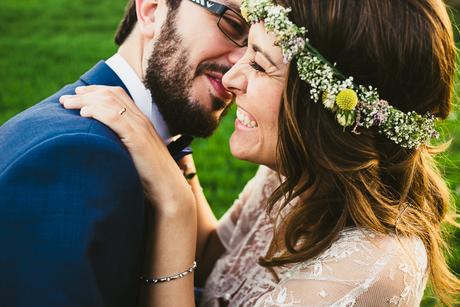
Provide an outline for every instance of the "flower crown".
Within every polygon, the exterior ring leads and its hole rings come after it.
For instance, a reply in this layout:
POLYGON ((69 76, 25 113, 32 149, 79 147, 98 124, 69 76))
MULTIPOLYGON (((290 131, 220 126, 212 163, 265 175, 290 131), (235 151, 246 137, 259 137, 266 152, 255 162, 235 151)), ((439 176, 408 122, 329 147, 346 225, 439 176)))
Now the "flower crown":
POLYGON ((377 90, 371 86, 367 87, 353 83, 353 77, 346 78, 313 47, 309 43, 305 28, 297 26, 289 20, 288 15, 291 9, 277 5, 268 0, 243 0, 241 7, 242 16, 251 24, 263 21, 267 31, 274 34, 276 38, 275 44, 281 47, 285 64, 289 62, 296 56, 298 72, 301 79, 311 86, 310 95, 312 100, 317 101, 321 99, 323 106, 334 113, 338 123, 345 128, 354 124, 353 133, 360 134, 355 130, 359 127, 376 127, 379 132, 395 143, 406 148, 416 148, 422 144, 427 144, 432 137, 436 138, 439 136, 434 127, 435 117, 429 114, 422 116, 413 111, 405 113, 389 105, 387 101, 380 99, 377 90))

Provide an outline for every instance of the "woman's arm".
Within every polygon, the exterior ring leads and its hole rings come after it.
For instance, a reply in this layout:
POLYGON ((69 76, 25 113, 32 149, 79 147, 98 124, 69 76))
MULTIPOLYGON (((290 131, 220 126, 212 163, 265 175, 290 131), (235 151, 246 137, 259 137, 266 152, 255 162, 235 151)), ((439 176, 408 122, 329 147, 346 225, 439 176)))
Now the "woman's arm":
MULTIPOLYGON (((195 259, 197 224, 195 197, 189 185, 183 176, 182 172, 170 155, 165 145, 149 121, 135 105, 130 98, 122 89, 102 86, 91 86, 77 89, 77 96, 61 97, 60 101, 68 109, 80 109, 80 114, 85 117, 90 117, 100 121, 115 131, 129 151, 140 177, 146 197, 150 203, 151 212, 146 252, 146 263, 143 273, 146 278, 155 278, 174 275, 191 267, 195 259)), ((167 282, 143 285, 141 302, 141 306, 194 306, 193 274, 189 274, 181 278, 167 282)))
MULTIPOLYGON (((210 207, 204 194, 197 175, 196 175, 188 181, 191 187, 195 197, 197 214, 197 237, 196 252, 198 265, 195 276, 195 285, 199 287, 203 287, 207 278, 211 272, 217 259, 225 252, 225 249, 217 235, 216 231, 218 222, 210 207)), ((197 173, 193 159, 194 158, 190 155, 183 158, 179 163, 179 164, 185 175, 195 173, 197 173)))
MULTIPOLYGON (((170 207, 166 211, 157 210, 151 216, 151 220, 148 224, 148 238, 146 244, 146 256, 144 264, 143 276, 147 278, 156 278, 174 275, 183 272, 192 266, 195 259, 196 223, 196 213, 194 200, 175 204, 169 202, 170 207)), ((141 297, 140 306, 194 306, 194 285, 193 272, 183 277, 172 281, 154 284, 143 283, 141 290, 141 297)))

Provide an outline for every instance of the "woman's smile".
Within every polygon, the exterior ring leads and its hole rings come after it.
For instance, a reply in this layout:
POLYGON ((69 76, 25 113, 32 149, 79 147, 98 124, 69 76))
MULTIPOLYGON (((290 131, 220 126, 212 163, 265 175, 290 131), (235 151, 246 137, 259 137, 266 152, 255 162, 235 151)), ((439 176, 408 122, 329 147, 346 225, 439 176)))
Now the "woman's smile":
POLYGON ((237 129, 242 126, 246 129, 253 129, 258 127, 258 126, 257 122, 253 116, 240 107, 238 105, 236 113, 236 121, 235 128, 237 129))

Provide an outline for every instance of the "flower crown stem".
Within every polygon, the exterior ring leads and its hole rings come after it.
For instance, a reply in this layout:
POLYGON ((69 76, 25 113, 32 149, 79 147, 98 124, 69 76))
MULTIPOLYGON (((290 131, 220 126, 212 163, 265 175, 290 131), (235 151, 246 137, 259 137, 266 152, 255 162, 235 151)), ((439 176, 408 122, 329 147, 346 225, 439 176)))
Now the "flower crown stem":
POLYGON ((310 44, 306 44, 305 48, 313 55, 317 57, 319 60, 333 69, 334 73, 339 79, 344 80, 346 79, 345 75, 344 75, 337 69, 335 64, 333 64, 326 59, 319 51, 310 44))

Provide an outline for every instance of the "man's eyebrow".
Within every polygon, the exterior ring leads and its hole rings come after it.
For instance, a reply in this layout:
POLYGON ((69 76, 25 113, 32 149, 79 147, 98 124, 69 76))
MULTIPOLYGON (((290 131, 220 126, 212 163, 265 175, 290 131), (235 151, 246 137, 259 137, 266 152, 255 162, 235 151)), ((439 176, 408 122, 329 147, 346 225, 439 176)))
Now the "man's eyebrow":
POLYGON ((261 48, 254 44, 251 44, 251 46, 254 52, 257 52, 262 53, 273 66, 278 67, 268 54, 264 52, 261 48))
POLYGON ((230 8, 236 12, 240 14, 241 14, 240 7, 240 6, 235 4, 235 3, 229 1, 223 0, 221 0, 220 3, 230 8))

